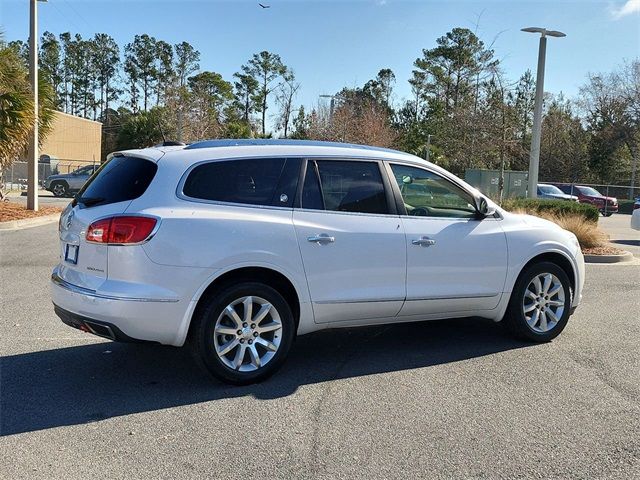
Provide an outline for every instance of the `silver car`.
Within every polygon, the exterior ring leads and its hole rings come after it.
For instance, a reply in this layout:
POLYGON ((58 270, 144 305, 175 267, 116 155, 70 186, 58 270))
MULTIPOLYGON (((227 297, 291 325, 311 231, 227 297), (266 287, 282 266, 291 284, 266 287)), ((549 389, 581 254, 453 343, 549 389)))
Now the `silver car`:
POLYGON ((567 194, 565 193, 555 185, 547 184, 537 184, 537 197, 542 199, 561 200, 571 201, 578 202, 578 197, 574 195, 567 194))
POLYGON ((48 176, 45 180, 43 185, 45 189, 50 191, 57 197, 66 197, 80 190, 85 183, 99 166, 94 164, 81 167, 72 172, 65 174, 56 174, 48 176))

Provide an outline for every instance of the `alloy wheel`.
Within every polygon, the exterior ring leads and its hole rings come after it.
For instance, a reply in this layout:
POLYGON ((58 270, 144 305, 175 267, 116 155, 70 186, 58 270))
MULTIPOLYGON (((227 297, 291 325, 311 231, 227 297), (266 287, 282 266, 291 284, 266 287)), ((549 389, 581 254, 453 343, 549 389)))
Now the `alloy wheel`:
POLYGON ((66 192, 66 188, 65 187, 63 184, 58 183, 53 186, 53 191, 54 195, 59 197, 64 196, 66 192))
POLYGON ((264 366, 271 361, 278 351, 282 337, 282 323, 277 309, 269 302, 261 297, 253 296, 245 296, 235 300, 226 306, 216 321, 214 329, 214 345, 215 351, 221 361, 229 368, 236 371, 245 372, 254 371, 264 366))
POLYGON ((558 323, 562 317, 565 307, 565 290, 560 280, 553 273, 540 273, 531 280, 525 291, 522 303, 523 312, 528 325, 534 331, 538 333, 546 333, 553 329, 558 323))

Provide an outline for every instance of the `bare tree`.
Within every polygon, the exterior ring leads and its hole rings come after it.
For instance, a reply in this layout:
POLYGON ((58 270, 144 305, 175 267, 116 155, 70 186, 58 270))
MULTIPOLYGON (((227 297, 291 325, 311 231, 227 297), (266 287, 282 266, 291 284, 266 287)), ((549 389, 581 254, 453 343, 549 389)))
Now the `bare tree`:
POLYGON ((284 138, 288 138, 289 127, 292 111, 293 113, 293 102, 297 93, 300 88, 300 83, 296 81, 294 73, 292 70, 288 69, 283 76, 283 81, 278 88, 276 96, 276 101, 280 108, 278 116, 278 128, 283 128, 284 138))

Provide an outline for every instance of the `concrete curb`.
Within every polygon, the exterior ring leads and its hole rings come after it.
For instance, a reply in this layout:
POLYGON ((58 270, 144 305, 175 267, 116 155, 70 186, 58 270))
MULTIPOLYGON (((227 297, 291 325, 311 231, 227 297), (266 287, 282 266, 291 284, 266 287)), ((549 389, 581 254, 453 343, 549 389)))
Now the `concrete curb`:
POLYGON ((610 264, 615 263, 629 262, 635 259, 631 252, 625 252, 624 254, 616 255, 584 255, 584 261, 587 263, 606 263, 610 264))
POLYGON ((57 222, 60 216, 59 214, 53 214, 38 217, 2 222, 0 222, 0 230, 15 230, 29 228, 44 225, 51 223, 57 222))

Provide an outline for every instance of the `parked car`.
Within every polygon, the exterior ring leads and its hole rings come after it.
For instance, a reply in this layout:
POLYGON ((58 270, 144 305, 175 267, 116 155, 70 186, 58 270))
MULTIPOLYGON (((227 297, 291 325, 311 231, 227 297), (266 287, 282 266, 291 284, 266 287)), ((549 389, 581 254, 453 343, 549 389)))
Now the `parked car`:
POLYGON ((80 190, 94 172, 98 167, 98 165, 91 165, 83 166, 69 173, 63 174, 56 174, 48 176, 43 183, 44 188, 52 192, 57 197, 66 197, 80 190))
POLYGON ((543 199, 560 200, 573 201, 578 202, 578 197, 574 195, 570 195, 565 193, 556 186, 549 184, 537 184, 537 197, 543 199))
POLYGON ((633 207, 632 215, 631 220, 631 228, 636 230, 640 230, 640 196, 635 199, 635 201, 633 207))
POLYGON ((57 315, 68 325, 116 341, 145 341, 176 346, 187 345, 210 373, 228 383, 245 384, 265 379, 283 363, 296 336, 323 329, 472 316, 501 321, 518 336, 538 343, 557 337, 580 302, 584 280, 584 261, 576 236, 539 217, 507 213, 456 176, 417 157, 397 151, 354 145, 304 141, 266 140, 203 141, 186 146, 130 150, 112 154, 60 216, 60 259, 52 274, 51 294, 57 315), (433 195, 417 194, 405 185, 424 185, 433 195))
POLYGON ((558 184, 557 186, 563 193, 577 195, 579 203, 585 203, 593 205, 599 210, 602 215, 606 216, 610 216, 614 213, 617 213, 619 208, 617 198, 605 196, 595 189, 588 186, 574 185, 558 184))

